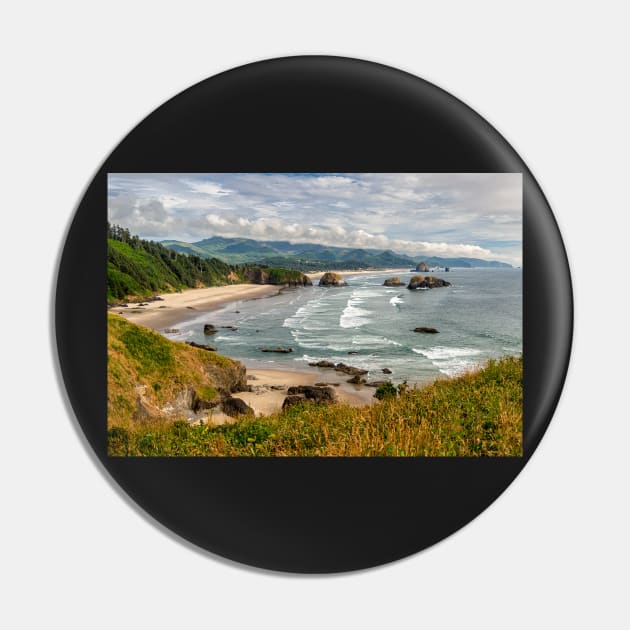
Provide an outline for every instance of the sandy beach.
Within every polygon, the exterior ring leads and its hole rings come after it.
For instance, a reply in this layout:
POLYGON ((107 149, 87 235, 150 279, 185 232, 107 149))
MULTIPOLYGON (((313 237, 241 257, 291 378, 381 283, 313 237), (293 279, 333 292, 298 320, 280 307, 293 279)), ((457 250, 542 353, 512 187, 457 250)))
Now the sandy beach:
POLYGON ((143 303, 142 307, 131 303, 128 307, 113 307, 108 311, 121 315, 134 323, 158 330, 172 326, 189 318, 196 312, 210 312, 229 302, 261 298, 278 293, 284 287, 273 285, 238 284, 234 285, 191 289, 180 292, 160 295, 161 300, 143 303))
POLYGON ((304 385, 329 384, 335 392, 337 401, 352 406, 363 406, 369 404, 373 401, 374 388, 353 385, 346 382, 350 377, 330 369, 315 368, 311 371, 280 370, 263 368, 247 368, 248 382, 251 386, 253 391, 236 393, 232 395, 241 399, 254 409, 257 416, 273 414, 281 410, 289 386, 304 385))

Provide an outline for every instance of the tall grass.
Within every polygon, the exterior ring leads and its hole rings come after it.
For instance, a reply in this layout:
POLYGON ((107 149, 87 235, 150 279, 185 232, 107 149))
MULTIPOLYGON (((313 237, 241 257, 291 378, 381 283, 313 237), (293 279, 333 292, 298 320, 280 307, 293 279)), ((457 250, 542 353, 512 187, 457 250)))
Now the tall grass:
POLYGON ((484 369, 452 379, 439 381, 420 389, 411 389, 395 397, 388 397, 368 407, 354 408, 339 404, 324 406, 309 404, 297 405, 284 412, 261 418, 247 418, 233 424, 217 426, 192 426, 184 421, 111 428, 109 432, 109 454, 115 456, 429 456, 522 456, 522 358, 507 357, 498 361, 491 361, 484 369))

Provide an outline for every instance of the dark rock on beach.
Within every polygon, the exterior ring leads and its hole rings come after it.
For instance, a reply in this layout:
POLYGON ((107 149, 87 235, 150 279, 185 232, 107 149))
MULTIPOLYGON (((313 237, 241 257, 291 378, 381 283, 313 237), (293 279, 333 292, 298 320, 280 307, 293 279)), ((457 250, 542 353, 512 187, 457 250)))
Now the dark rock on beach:
POLYGON ((312 366, 327 368, 335 368, 335 364, 333 362, 325 360, 319 360, 321 361, 314 362, 310 362, 309 365, 312 366))
POLYGON ((254 410, 241 399, 233 397, 227 397, 222 400, 221 406, 224 413, 232 417, 236 417, 242 415, 254 415, 254 410))
POLYGON ((205 335, 212 335, 217 334, 218 330, 214 325, 210 324, 205 324, 204 327, 203 331, 205 335))
POLYGON ((368 371, 341 363, 338 363, 335 367, 335 371, 341 372, 347 374, 351 376, 367 374, 368 371))
POLYGON ((288 388, 287 395, 303 395, 306 399, 316 401, 314 402, 325 404, 332 403, 335 399, 335 391, 330 387, 322 387, 306 385, 294 386, 288 388))
POLYGON ((388 368, 383 368, 382 371, 385 374, 392 374, 392 370, 388 368))
POLYGON ((362 375, 357 374, 347 381, 348 383, 357 385, 364 384, 367 380, 361 376, 362 375))
POLYGON ((413 331, 413 332, 422 333, 435 334, 440 332, 437 329, 429 327, 416 327, 413 331))
POLYGON ((271 347, 267 348, 260 348, 261 352, 272 353, 291 353, 293 352, 293 348, 271 347))

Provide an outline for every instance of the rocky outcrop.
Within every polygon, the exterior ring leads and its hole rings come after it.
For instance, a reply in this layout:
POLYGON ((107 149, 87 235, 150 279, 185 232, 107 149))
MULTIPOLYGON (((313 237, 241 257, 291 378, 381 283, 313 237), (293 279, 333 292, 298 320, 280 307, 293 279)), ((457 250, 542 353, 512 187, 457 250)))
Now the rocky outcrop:
POLYGON ((411 278, 407 287, 409 290, 422 289, 430 289, 440 287, 444 287, 452 285, 448 281, 432 276, 423 276, 419 275, 411 278))
POLYGON ((291 353, 293 352, 293 348, 273 347, 267 347, 265 348, 261 348, 260 350, 261 352, 270 353, 291 353))
POLYGON ((325 368, 335 368, 335 363, 325 360, 321 360, 316 362, 311 362, 310 361, 309 366, 313 366, 325 368))
POLYGON ((337 273, 331 272, 326 272, 320 279, 319 286, 333 286, 338 287, 343 286, 347 286, 346 282, 342 275, 337 273))
POLYGON ((436 334, 440 332, 437 329, 429 327, 416 327, 413 331, 414 332, 421 333, 436 334))
POLYGON ((155 331, 132 323, 121 317, 108 314, 108 378, 107 382, 109 426, 152 418, 157 420, 184 419, 191 421, 205 421, 207 414, 203 411, 216 407, 222 399, 247 388, 245 366, 238 361, 216 354, 211 346, 192 342, 188 344, 172 341, 155 331), (138 347, 144 352, 142 363, 138 358, 138 347))
POLYGON ((218 330, 214 325, 210 324, 205 324, 203 329, 204 335, 212 335, 217 334, 218 330))
POLYGON ((382 372, 385 374, 392 374, 392 370, 388 368, 382 368, 382 372))
POLYGON ((265 284, 289 286, 293 287, 304 286, 312 286, 312 281, 307 275, 297 270, 291 270, 272 267, 250 267, 243 270, 243 275, 246 281, 255 284, 265 284))
POLYGON ((383 286, 394 287, 404 286, 406 282, 402 281, 399 277, 391 277, 393 278, 389 278, 384 281, 383 286))
POLYGON ((367 374, 368 371, 355 367, 347 365, 343 363, 338 363, 335 367, 335 371, 341 372, 347 374, 351 376, 367 374))
POLYGON ((288 388, 287 392, 289 396, 302 395, 305 399, 322 404, 329 404, 335 401, 335 392, 330 386, 322 387, 307 385, 303 385, 299 386, 293 386, 288 388))
POLYGON ((357 374, 347 381, 349 383, 358 385, 366 383, 366 379, 358 374, 357 374))
POLYGON ((416 267, 416 271, 421 272, 426 272, 430 271, 430 267, 424 261, 419 263, 416 267))
POLYGON ((226 397, 221 402, 221 406, 223 413, 232 417, 237 417, 245 415, 254 415, 254 410, 241 399, 233 397, 226 397))
POLYGON ((205 365, 205 372, 212 380, 216 389, 223 395, 227 395, 241 391, 246 391, 248 387, 246 376, 246 367, 241 363, 217 354, 217 358, 223 359, 220 364, 210 363, 205 365))

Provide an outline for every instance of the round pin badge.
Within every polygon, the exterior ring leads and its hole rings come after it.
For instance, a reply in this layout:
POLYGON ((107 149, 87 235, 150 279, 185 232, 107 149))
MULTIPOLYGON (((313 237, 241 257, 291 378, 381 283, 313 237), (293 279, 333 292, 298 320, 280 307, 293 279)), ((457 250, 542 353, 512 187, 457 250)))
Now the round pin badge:
POLYGON ((317 56, 276 59, 244 66, 205 80, 166 102, 135 127, 108 157, 88 187, 69 229, 59 268, 56 297, 56 337, 61 371, 75 415, 92 449, 121 489, 158 522, 202 549, 248 565, 289 572, 326 573, 368 568, 413 554, 451 535, 488 507, 518 475, 543 437, 560 395, 569 359, 572 330, 572 291, 566 255, 553 214, 531 172, 504 138, 471 108, 433 84, 390 67, 353 59, 317 56))

